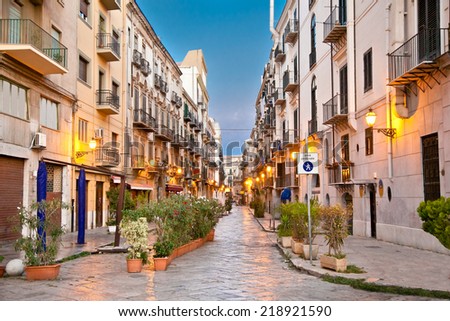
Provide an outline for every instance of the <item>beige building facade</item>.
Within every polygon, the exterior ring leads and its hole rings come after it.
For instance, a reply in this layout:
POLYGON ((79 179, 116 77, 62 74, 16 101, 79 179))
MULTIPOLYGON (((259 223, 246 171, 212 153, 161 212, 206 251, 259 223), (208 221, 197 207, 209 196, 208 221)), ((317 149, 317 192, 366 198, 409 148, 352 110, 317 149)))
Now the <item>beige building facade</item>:
POLYGON ((317 152, 319 157, 318 174, 311 175, 312 197, 324 204, 342 203, 353 208, 351 233, 449 254, 447 250, 432 236, 423 231, 416 209, 421 201, 449 195, 446 176, 448 147, 446 141, 447 123, 448 43, 449 1, 416 1, 412 2, 390 1, 331 1, 291 1, 287 1, 277 25, 272 27, 274 47, 264 73, 261 89, 257 96, 255 127, 251 136, 259 161, 251 164, 253 181, 270 167, 274 169, 274 180, 264 189, 274 205, 279 202, 280 191, 290 187, 299 200, 305 201, 307 192, 306 175, 296 175, 297 152, 317 152), (376 122, 371 127, 367 121, 367 114, 376 116, 376 122), (297 64, 297 77, 289 75, 297 64))

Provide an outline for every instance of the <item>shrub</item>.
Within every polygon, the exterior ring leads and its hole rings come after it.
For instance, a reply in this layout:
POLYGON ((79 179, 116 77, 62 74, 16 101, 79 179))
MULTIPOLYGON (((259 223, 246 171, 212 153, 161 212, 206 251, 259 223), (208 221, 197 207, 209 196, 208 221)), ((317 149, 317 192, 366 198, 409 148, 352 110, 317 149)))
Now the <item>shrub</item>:
POLYGON ((319 209, 322 224, 322 228, 324 232, 326 242, 329 247, 328 255, 333 255, 337 257, 344 257, 344 254, 342 252, 342 248, 344 243, 344 239, 348 236, 348 230, 347 226, 350 213, 339 204, 337 204, 333 206, 321 206, 319 209))
POLYGON ((265 206, 264 202, 260 198, 256 198, 254 201, 254 216, 258 218, 260 218, 264 217, 265 210, 265 206))
POLYGON ((139 216, 140 212, 133 210, 124 210, 124 216, 120 223, 120 229, 122 236, 126 238, 126 242, 130 245, 128 249, 128 259, 142 259, 143 262, 146 263, 148 258, 148 223, 146 218, 139 216))
POLYGON ((423 230, 431 234, 437 238, 446 248, 450 249, 450 198, 442 197, 438 199, 433 201, 427 201, 421 202, 417 210, 420 217, 423 222, 422 226, 423 230))

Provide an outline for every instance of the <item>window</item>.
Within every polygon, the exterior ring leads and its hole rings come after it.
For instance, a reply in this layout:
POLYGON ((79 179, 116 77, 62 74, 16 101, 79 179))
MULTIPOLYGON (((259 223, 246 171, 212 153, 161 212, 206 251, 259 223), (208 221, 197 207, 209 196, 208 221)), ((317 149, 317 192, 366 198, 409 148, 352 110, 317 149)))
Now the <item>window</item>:
POLYGON ((78 74, 79 79, 87 83, 88 83, 88 67, 89 63, 86 59, 81 56, 79 56, 79 76, 78 74))
POLYGON ((50 100, 43 97, 41 97, 40 106, 40 123, 41 125, 52 129, 57 130, 59 129, 59 117, 58 104, 55 102, 50 100))
POLYGON ((439 153, 438 134, 436 133, 423 137, 422 138, 422 163, 423 175, 424 197, 425 201, 431 200, 430 201, 438 199, 441 195, 440 190, 440 176, 439 153))
POLYGON ((138 51, 139 51, 138 44, 138 36, 136 33, 134 36, 134 49, 138 51))
POLYGON ((144 93, 144 95, 142 95, 142 109, 145 113, 147 110, 147 97, 144 93))
POLYGON ((309 126, 309 135, 310 135, 317 132, 317 99, 316 95, 317 91, 316 77, 314 76, 312 80, 311 87, 311 120, 309 126))
POLYGON ((317 16, 313 15, 311 21, 310 36, 311 44, 310 63, 310 67, 312 67, 316 62, 316 17, 317 16))
POLYGON ((298 109, 297 107, 294 111, 294 139, 297 139, 299 135, 298 132, 298 109))
POLYGON ((347 76, 348 72, 347 71, 347 65, 346 65, 340 69, 339 74, 339 80, 340 94, 339 98, 340 108, 340 114, 347 114, 348 112, 348 81, 347 76))
POLYGON ((139 90, 136 86, 134 89, 134 108, 135 110, 139 110, 139 90))
POLYGON ((366 149, 365 147, 366 153, 366 155, 372 155, 373 153, 373 128, 366 128, 365 131, 365 143, 366 149))
POLYGON ((310 10, 313 5, 314 5, 315 1, 316 0, 309 0, 309 8, 310 10))
POLYGON ((80 12, 79 14, 82 19, 86 21, 88 21, 89 12, 89 8, 90 2, 89 0, 80 0, 80 12))
POLYGON ((111 138, 112 147, 116 147, 117 148, 119 147, 118 143, 118 139, 119 135, 116 133, 112 132, 112 140, 111 138))
POLYGON ((372 73, 372 49, 369 49, 364 55, 363 59, 364 67, 364 92, 366 92, 371 89, 372 89, 373 84, 372 73))
POLYGON ((88 142, 88 123, 86 120, 80 119, 79 118, 78 127, 78 140, 82 142, 88 142))
POLYGON ((341 153, 342 161, 348 163, 350 160, 349 140, 349 136, 348 134, 341 136, 341 153))
POLYGON ((60 47, 61 33, 56 27, 52 26, 51 30, 51 34, 52 38, 51 41, 52 42, 51 47, 52 48, 51 55, 53 59, 54 60, 58 62, 62 63, 62 52, 60 52, 60 47))
POLYGON ((23 119, 28 119, 28 109, 27 94, 27 90, 12 83, 11 83, 5 79, 0 79, 0 111, 9 115, 23 119))

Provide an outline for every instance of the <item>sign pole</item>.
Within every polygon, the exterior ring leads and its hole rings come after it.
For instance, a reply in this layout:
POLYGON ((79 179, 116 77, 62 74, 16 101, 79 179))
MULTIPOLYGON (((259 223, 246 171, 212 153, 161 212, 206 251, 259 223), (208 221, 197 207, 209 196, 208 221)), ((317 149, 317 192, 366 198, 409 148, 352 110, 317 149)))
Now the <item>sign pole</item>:
MULTIPOLYGON (((310 174, 307 174, 307 199, 308 219, 308 231, 309 249, 309 253, 310 263, 312 266, 312 249, 311 236, 312 232, 311 223, 311 210, 310 206, 311 190, 311 183, 310 174)), ((309 153, 308 144, 308 136, 306 136, 306 152, 309 153)))

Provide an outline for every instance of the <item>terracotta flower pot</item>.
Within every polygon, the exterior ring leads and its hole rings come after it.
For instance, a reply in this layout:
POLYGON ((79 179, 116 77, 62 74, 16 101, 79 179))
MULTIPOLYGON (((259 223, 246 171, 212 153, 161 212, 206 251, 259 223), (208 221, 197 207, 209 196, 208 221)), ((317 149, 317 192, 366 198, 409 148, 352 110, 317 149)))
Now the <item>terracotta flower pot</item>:
POLYGON ((143 264, 142 259, 127 259, 127 272, 132 273, 139 273, 143 270, 142 269, 143 264))
POLYGON ((214 241, 215 231, 215 229, 213 229, 208 233, 207 237, 207 241, 214 241))
POLYGON ((25 267, 26 279, 31 281, 38 280, 53 280, 57 278, 59 274, 60 270, 61 264, 53 264, 55 265, 33 266, 27 266, 25 267))
POLYGON ((154 262, 154 267, 155 271, 165 271, 167 268, 169 264, 169 258, 165 257, 163 258, 153 258, 154 262))

